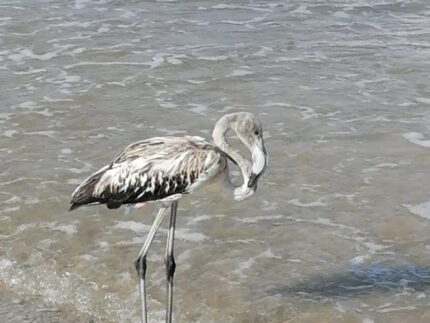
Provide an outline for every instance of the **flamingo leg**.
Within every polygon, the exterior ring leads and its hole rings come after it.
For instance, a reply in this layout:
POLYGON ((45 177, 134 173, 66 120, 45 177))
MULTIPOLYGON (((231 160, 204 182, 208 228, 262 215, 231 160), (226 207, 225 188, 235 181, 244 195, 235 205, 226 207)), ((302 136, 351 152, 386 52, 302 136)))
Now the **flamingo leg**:
POLYGON ((172 323, 173 292, 173 279, 176 266, 174 259, 174 240, 177 210, 178 202, 174 201, 171 205, 171 213, 169 229, 167 237, 166 249, 165 258, 166 274, 167 278, 167 300, 166 319, 166 323, 172 323))
POLYGON ((137 259, 135 262, 136 269, 138 273, 139 277, 139 287, 141 303, 141 323, 147 323, 147 315, 146 292, 145 280, 146 268, 146 256, 149 248, 158 230, 166 212, 167 208, 166 206, 162 206, 159 211, 154 222, 151 227, 146 239, 140 251, 137 259))

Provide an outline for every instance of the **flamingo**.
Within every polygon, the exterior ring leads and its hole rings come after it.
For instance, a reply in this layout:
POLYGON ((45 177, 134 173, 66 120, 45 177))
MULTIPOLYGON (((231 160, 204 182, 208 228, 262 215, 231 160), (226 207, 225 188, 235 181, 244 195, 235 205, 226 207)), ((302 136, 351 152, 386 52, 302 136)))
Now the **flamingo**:
POLYGON ((170 222, 167 238, 165 257, 167 285, 166 323, 172 323, 173 289, 173 279, 176 266, 174 258, 174 241, 177 209, 179 199, 199 188, 210 183, 217 182, 231 189, 235 200, 240 201, 252 196, 256 190, 258 181, 268 165, 268 155, 264 144, 262 124, 251 112, 239 112, 225 115, 216 122, 212 135, 213 143, 197 136, 169 137, 156 137, 140 141, 129 145, 109 164, 96 171, 81 183, 72 194, 70 211, 84 205, 105 204, 110 209, 115 209, 125 204, 141 207, 148 202, 158 202, 160 206, 159 210, 135 262, 135 266, 139 277, 139 287, 141 306, 141 323, 147 323, 147 310, 145 280, 147 252, 155 236, 168 209, 170 208, 170 222), (246 159, 227 143, 226 135, 229 130, 233 130, 241 141, 252 153, 252 163, 246 159), (230 181, 228 165, 229 160, 239 167, 243 181, 242 185, 234 186, 230 181))

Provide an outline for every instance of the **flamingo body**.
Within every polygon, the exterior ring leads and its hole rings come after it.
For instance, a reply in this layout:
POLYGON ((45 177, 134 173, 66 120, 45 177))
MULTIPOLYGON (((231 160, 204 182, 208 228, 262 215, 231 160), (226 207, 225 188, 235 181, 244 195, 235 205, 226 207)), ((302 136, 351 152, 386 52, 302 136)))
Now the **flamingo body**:
POLYGON ((118 208, 123 204, 137 204, 152 201, 172 200, 177 199, 192 191, 226 170, 228 155, 212 144, 200 137, 191 136, 183 137, 157 137, 137 142, 128 146, 109 164, 88 177, 73 193, 70 210, 86 204, 106 204, 109 209, 118 208))

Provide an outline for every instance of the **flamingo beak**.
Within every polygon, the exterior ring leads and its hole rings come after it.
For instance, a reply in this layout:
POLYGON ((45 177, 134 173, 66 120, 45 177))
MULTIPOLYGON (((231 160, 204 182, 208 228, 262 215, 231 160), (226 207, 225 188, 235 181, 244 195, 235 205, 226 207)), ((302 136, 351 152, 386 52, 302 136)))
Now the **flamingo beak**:
POLYGON ((251 173, 248 182, 248 187, 256 187, 258 180, 264 172, 267 167, 268 163, 268 154, 262 137, 258 137, 255 141, 252 147, 252 164, 251 173))

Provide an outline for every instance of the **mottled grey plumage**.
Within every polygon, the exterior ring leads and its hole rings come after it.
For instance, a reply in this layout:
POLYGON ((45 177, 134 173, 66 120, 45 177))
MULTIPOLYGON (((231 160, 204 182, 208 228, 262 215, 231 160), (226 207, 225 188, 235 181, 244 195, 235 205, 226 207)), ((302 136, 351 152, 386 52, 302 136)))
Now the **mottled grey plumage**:
POLYGON ((73 193, 70 210, 86 204, 106 204, 108 208, 117 208, 124 204, 134 204, 157 200, 162 200, 174 196, 174 199, 188 193, 226 168, 229 156, 214 145, 199 137, 184 136, 186 137, 157 137, 137 142, 128 146, 108 165, 102 168, 85 180, 73 193))

